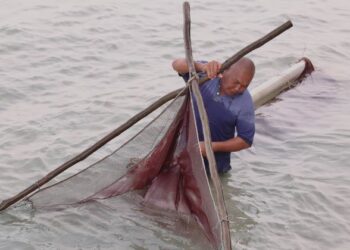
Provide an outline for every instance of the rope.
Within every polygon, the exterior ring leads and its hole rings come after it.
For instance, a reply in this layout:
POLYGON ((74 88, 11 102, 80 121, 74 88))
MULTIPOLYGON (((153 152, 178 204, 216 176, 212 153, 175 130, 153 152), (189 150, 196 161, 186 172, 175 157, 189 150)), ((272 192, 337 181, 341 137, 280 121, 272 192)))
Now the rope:
POLYGON ((191 83, 195 78, 198 82, 199 81, 199 77, 197 73, 195 72, 190 74, 192 74, 192 77, 188 79, 187 83, 186 81, 186 85, 192 84, 191 83))

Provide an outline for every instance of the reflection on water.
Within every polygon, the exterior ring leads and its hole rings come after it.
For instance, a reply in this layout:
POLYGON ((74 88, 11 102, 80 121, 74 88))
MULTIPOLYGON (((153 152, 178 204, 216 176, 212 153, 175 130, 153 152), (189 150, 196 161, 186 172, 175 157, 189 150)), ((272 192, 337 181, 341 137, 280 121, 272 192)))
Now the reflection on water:
MULTIPOLYGON (((350 232, 350 185, 348 165, 350 157, 349 101, 350 92, 348 71, 350 47, 348 21, 350 13, 348 3, 327 1, 320 2, 306 1, 264 3, 255 0, 241 3, 226 0, 220 1, 192 1, 192 39, 195 59, 217 59, 221 61, 290 18, 295 27, 249 55, 256 63, 256 75, 252 87, 276 75, 303 56, 310 57, 317 71, 299 86, 283 94, 277 100, 257 110, 255 142, 253 148, 235 154, 232 158, 233 170, 222 178, 232 234, 232 242, 236 249, 349 249, 348 236, 350 232)), ((75 0, 58 4, 54 1, 35 1, 29 3, 14 1, 5 3, 0 12, 0 54, 2 59, 0 63, 0 199, 7 198, 28 186, 48 172, 90 145, 162 95, 184 84, 170 68, 171 59, 184 55, 182 32, 182 7, 179 1, 112 1, 108 0, 83 2, 75 0)), ((36 211, 23 204, 0 214, 0 249, 207 249, 193 236, 200 232, 191 223, 183 230, 184 222, 162 213, 155 215, 139 206, 132 195, 107 201, 53 211, 36 211)), ((121 137, 127 138, 151 119, 147 118, 121 137)), ((116 145, 110 144, 105 151, 110 153, 116 145)), ((72 168, 65 176, 76 171, 72 168)))

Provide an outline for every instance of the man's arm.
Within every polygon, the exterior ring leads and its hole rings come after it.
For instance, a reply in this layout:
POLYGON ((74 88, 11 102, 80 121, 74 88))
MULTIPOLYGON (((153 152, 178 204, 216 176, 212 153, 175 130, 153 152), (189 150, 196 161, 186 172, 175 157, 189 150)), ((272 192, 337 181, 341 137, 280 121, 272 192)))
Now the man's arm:
MULTIPOLYGON (((173 69, 179 73, 180 74, 184 74, 188 73, 188 65, 186 59, 182 58, 178 58, 180 59, 175 59, 172 64, 173 69)), ((197 72, 204 72, 204 63, 196 62, 195 63, 195 68, 197 72)))
MULTIPOLYGON (((221 63, 218 62, 213 60, 207 63, 195 62, 195 68, 197 72, 205 72, 210 79, 215 78, 221 67, 221 63)), ((182 75, 188 73, 188 67, 186 59, 182 58, 178 58, 180 59, 175 59, 172 64, 173 69, 182 75)))
MULTIPOLYGON (((225 141, 212 142, 212 146, 213 152, 234 152, 242 150, 250 147, 251 145, 249 144, 244 140, 238 136, 225 141)), ((206 154, 204 142, 200 142, 200 149, 203 156, 206 156, 206 154)))

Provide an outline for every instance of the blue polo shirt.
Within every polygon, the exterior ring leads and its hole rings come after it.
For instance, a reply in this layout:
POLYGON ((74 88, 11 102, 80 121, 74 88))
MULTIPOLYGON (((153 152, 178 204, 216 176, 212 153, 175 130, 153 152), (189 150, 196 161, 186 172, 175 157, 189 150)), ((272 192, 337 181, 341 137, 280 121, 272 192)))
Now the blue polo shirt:
MULTIPOLYGON (((236 136, 240 137, 250 145, 252 144, 255 132, 255 118, 254 105, 250 94, 246 89, 242 94, 238 94, 233 96, 219 96, 220 88, 220 78, 214 78, 201 85, 200 88, 201 93, 208 117, 212 141, 224 141, 232 138, 236 136)), ((228 171, 231 169, 230 162, 230 152, 214 152, 215 156, 218 172, 223 173, 228 171)), ((204 141, 203 131, 195 98, 193 98, 194 104, 194 109, 198 133, 199 139, 200 141, 204 141)), ((185 81, 188 80, 188 74, 183 76, 185 81)), ((206 158, 204 158, 206 166, 208 165, 206 158)))

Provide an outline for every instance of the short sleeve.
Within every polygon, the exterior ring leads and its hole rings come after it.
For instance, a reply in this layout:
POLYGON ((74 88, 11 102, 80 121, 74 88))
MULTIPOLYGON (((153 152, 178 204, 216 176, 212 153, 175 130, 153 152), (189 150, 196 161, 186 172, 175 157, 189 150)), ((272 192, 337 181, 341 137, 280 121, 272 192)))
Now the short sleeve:
POLYGON ((242 104, 242 107, 238 115, 236 124, 237 136, 241 138, 245 141, 250 145, 252 145, 254 137, 255 131, 255 114, 253 102, 251 97, 249 93, 246 94, 249 95, 245 98, 242 104))
POLYGON ((181 74, 179 73, 178 75, 182 77, 185 82, 187 82, 189 79, 189 73, 181 74))
MULTIPOLYGON (((181 77, 182 77, 185 82, 187 82, 189 79, 189 73, 184 73, 186 74, 177 74, 181 77)), ((199 60, 195 62, 202 63, 207 63, 207 61, 203 60, 199 60)), ((204 73, 200 72, 196 72, 199 73, 199 74, 200 79, 203 75, 204 77, 204 73)))

